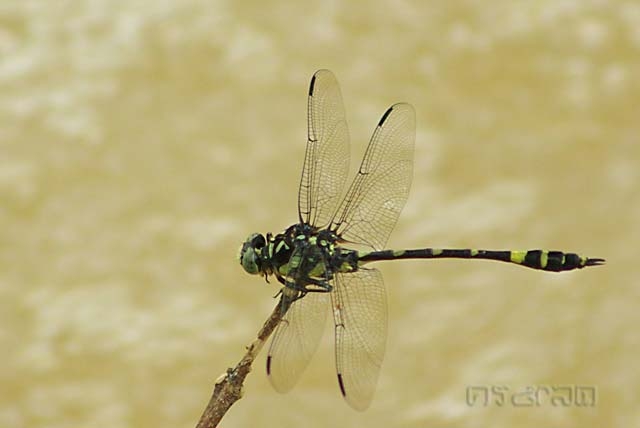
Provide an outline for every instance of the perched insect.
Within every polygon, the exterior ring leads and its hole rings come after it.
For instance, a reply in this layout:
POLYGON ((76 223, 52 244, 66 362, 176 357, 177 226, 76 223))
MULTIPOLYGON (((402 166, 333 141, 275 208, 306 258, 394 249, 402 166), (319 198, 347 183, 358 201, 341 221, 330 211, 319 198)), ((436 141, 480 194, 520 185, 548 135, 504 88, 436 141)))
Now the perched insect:
POLYGON ((513 263, 535 269, 558 272, 604 264, 604 259, 584 257, 573 253, 541 250, 507 251, 428 248, 396 251, 383 249, 407 199, 412 178, 415 132, 415 112, 411 105, 404 103, 395 104, 385 112, 376 127, 356 176, 342 199, 349 163, 349 136, 340 89, 334 76, 329 70, 319 70, 311 80, 308 96, 308 138, 298 197, 298 222, 278 235, 252 233, 242 245, 239 260, 246 272, 266 277, 273 275, 283 284, 281 300, 285 312, 275 332, 267 358, 267 372, 274 389, 283 393, 292 388, 314 354, 321 337, 330 299, 335 329, 335 352, 338 383, 342 394, 350 406, 359 410, 365 410, 372 400, 385 351, 387 331, 387 304, 382 274, 367 265, 371 262, 385 260, 447 258, 484 259, 513 263), (348 243, 369 247, 372 251, 360 251, 344 247, 348 243))

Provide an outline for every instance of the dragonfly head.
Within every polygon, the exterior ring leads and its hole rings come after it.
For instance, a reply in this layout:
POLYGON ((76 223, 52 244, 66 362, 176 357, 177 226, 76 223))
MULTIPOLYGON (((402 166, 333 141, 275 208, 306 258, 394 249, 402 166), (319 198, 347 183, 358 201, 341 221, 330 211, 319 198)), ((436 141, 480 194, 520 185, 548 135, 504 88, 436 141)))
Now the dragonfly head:
POLYGON ((246 272, 250 274, 259 274, 261 271, 261 253, 266 244, 266 239, 262 234, 252 233, 242 245, 238 257, 240 263, 246 272))

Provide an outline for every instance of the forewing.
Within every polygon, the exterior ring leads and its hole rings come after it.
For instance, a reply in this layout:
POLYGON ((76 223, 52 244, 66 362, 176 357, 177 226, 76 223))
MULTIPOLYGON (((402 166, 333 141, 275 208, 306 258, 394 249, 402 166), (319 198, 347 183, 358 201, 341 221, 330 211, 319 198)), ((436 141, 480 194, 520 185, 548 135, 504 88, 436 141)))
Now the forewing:
POLYGON ((375 392, 378 376, 385 353, 387 332, 387 306, 385 289, 381 273, 376 269, 361 268, 358 272, 336 275, 335 290, 331 293, 335 326, 336 358, 336 366, 339 386, 345 399, 352 408, 364 411, 369 405, 375 392))
POLYGON ((304 163, 300 184, 298 198, 299 220, 321 228, 328 224, 335 212, 347 178, 349 163, 349 135, 341 92, 337 81, 333 73, 327 70, 320 70, 315 73, 310 84, 308 99, 308 137, 304 163))
POLYGON ((339 209, 338 214, 330 227, 345 240, 370 246, 376 249, 382 249, 386 243, 390 234, 407 199, 412 179, 415 135, 415 112, 411 104, 399 103, 390 107, 382 117, 374 132, 363 159, 361 166, 339 209))
POLYGON ((279 392, 287 392, 296 384, 318 347, 324 328, 328 306, 328 293, 309 293, 293 303, 278 325, 270 346, 267 358, 267 373, 270 381, 275 390, 279 392))

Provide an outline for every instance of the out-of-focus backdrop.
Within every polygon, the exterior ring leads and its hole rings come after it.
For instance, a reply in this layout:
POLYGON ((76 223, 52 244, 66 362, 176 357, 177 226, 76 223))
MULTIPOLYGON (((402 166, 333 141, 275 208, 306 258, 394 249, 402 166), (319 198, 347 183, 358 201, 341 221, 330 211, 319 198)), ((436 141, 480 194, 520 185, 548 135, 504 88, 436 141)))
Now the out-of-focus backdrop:
POLYGON ((418 112, 414 179, 410 198, 388 245, 393 248, 433 246, 568 250, 607 259, 607 266, 562 274, 545 273, 497 263, 476 261, 412 261, 381 264, 389 297, 389 340, 377 394, 368 412, 355 412, 342 401, 334 373, 331 329, 297 388, 285 396, 272 391, 264 372, 264 354, 247 380, 244 398, 231 409, 220 426, 516 427, 587 427, 640 426, 637 398, 640 391, 639 269, 640 215, 640 5, 635 1, 439 2, 323 2, 79 1, 58 2, 4 1, 0 8, 0 427, 194 427, 209 398, 215 378, 237 362, 274 305, 277 286, 245 274, 235 258, 240 244, 250 232, 278 232, 296 220, 296 195, 306 139, 306 94, 310 77, 317 68, 331 68, 341 82, 352 138, 353 163, 357 162, 381 113, 395 101, 411 102, 418 112), (555 388, 570 387, 573 397, 564 404, 551 399, 555 388), (540 400, 527 403, 526 392, 536 390, 540 400), (597 391, 596 403, 588 402, 587 388, 597 391), (489 391, 486 406, 478 394, 489 391))

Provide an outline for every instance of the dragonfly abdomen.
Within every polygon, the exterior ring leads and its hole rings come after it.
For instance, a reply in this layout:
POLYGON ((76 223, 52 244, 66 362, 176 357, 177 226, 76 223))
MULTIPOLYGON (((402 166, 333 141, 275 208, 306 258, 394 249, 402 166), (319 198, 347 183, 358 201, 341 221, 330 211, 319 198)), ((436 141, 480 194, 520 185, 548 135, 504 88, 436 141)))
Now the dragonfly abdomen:
POLYGON ((506 250, 447 249, 425 248, 427 249, 399 250, 401 251, 388 250, 359 253, 359 263, 365 263, 386 260, 407 259, 459 258, 464 259, 481 259, 508 262, 535 269, 556 272, 566 271, 603 264, 605 259, 584 257, 574 253, 566 253, 561 251, 533 250, 516 251, 506 250))

